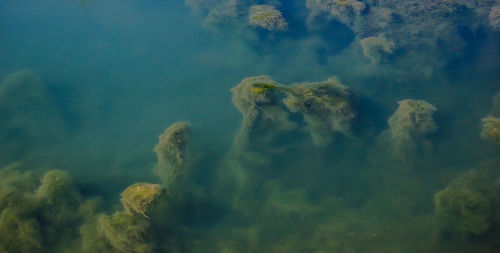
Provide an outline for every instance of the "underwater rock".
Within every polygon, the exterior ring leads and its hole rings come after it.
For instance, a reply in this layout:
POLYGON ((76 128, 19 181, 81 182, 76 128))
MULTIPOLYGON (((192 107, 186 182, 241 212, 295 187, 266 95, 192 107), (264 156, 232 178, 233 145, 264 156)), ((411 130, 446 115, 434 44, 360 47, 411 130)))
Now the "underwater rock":
POLYGON ((72 183, 72 179, 65 171, 59 170, 50 170, 44 174, 41 180, 41 184, 35 192, 35 195, 38 200, 45 200, 49 203, 54 204, 60 204, 59 201, 79 202, 80 195, 74 187, 72 183))
POLYGON ((21 113, 36 109, 41 106, 46 106, 49 104, 47 92, 46 88, 42 84, 40 76, 29 70, 21 70, 9 75, 4 81, 0 87, 0 106, 7 108, 11 111, 21 113))
POLYGON ((360 43, 362 50, 364 56, 371 60, 372 63, 377 63, 379 62, 389 55, 391 55, 395 46, 394 42, 388 40, 382 36, 371 36, 360 40, 360 43))
POLYGON ((229 32, 229 33, 243 31, 248 27, 248 23, 247 18, 251 4, 256 1, 250 0, 241 1, 243 0, 185 0, 186 5, 187 5, 203 19, 203 23, 205 27, 210 28, 216 31, 229 32))
POLYGON ((88 221, 92 219, 95 215, 98 210, 102 205, 104 201, 102 197, 94 197, 89 199, 88 199, 81 203, 78 209, 78 214, 86 221, 88 221))
POLYGON ((147 214, 148 210, 151 205, 163 192, 161 187, 159 184, 141 183, 136 183, 126 188, 121 194, 121 198, 120 201, 127 212, 131 215, 138 214, 142 215, 147 218, 148 218, 147 214))
POLYGON ((145 219, 130 215, 123 212, 117 212, 110 216, 100 216, 97 221, 98 223, 98 232, 102 233, 107 242, 115 248, 122 252, 151 252, 151 246, 144 242, 143 236, 146 230, 149 226, 149 224, 145 219))
POLYGON ((186 150, 188 135, 189 137, 190 126, 189 122, 184 121, 182 122, 176 122, 166 129, 159 137, 159 142, 154 148, 154 152, 156 153, 158 161, 155 170, 156 174, 158 175, 164 186, 168 189, 173 186, 173 184, 180 180, 182 181, 182 177, 186 176, 188 164, 186 157, 186 150))
POLYGON ((66 172, 59 170, 50 170, 40 179, 40 184, 37 188, 37 178, 30 173, 21 173, 22 169, 21 164, 13 164, 0 171, 0 253, 3 248, 7 252, 61 252, 60 249, 67 249, 76 244, 76 237, 78 227, 83 220, 79 211, 81 198, 80 194, 72 182, 71 178, 66 172))
POLYGON ((185 4, 189 6, 189 7, 198 12, 206 13, 207 12, 211 9, 220 4, 224 2, 223 0, 184 0, 185 4))
POLYGON ((233 94, 232 101, 235 106, 243 115, 243 127, 249 129, 253 125, 254 121, 258 118, 261 113, 261 106, 272 105, 276 103, 276 97, 274 93, 270 90, 261 90, 253 86, 255 84, 261 83, 265 84, 278 85, 278 83, 273 80, 268 76, 258 76, 254 77, 249 77, 244 79, 235 87, 230 90, 233 94))
POLYGON ((270 31, 278 31, 287 30, 288 26, 287 22, 282 15, 282 13, 273 6, 267 5, 255 5, 250 8, 249 21, 250 25, 257 26, 266 29, 270 31))
POLYGON ((396 157, 403 160, 414 155, 418 148, 418 147, 422 145, 427 135, 437 131, 437 126, 434 121, 433 114, 436 110, 436 108, 428 102, 421 100, 406 99, 398 102, 399 106, 395 113, 388 120, 392 136, 394 153, 396 157))
POLYGON ((145 234, 150 225, 148 221, 144 217, 136 215, 131 215, 124 211, 118 211, 111 215, 106 215, 102 214, 98 216, 94 222, 85 224, 81 227, 80 232, 82 239, 82 252, 86 252, 90 253, 95 252, 140 253, 152 252, 152 245, 148 244, 144 239, 145 234))
POLYGON ((1 212, 0 219, 0 252, 23 252, 27 253, 34 252, 42 252, 43 239, 38 222, 34 219, 26 216, 14 209, 8 209, 1 212))
POLYGON ((445 189, 435 194, 436 214, 438 219, 442 226, 454 232, 463 233, 480 234, 489 229, 489 219, 492 213, 492 210, 490 204, 486 198, 482 197, 479 193, 466 189, 445 189))
POLYGON ((435 211, 437 219, 437 225, 440 230, 449 233, 458 239, 462 239, 466 236, 471 235, 477 235, 485 232, 490 228, 493 211, 493 206, 492 202, 494 198, 495 184, 487 171, 479 171, 473 170, 463 174, 452 182, 444 189, 435 194, 435 211))
POLYGON ((77 225, 83 220, 78 210, 80 205, 81 197, 80 193, 74 185, 70 176, 65 172, 61 170, 51 170, 44 174, 41 180, 41 184, 34 193, 34 201, 36 204, 36 209, 32 214, 42 224, 41 228, 45 243, 52 245, 56 248, 66 248, 64 239, 70 235, 77 234, 77 225))
POLYGON ((36 187, 36 178, 30 173, 20 173, 21 165, 17 164, 12 164, 0 170, 0 252, 40 252, 43 244, 43 239, 39 224, 34 215, 33 215, 36 210, 36 203, 28 196, 36 187))
POLYGON ((204 25, 211 26, 230 27, 243 26, 242 24, 241 17, 245 14, 238 7, 237 2, 233 1, 228 1, 228 2, 215 6, 208 11, 206 17, 203 21, 204 25))
POLYGON ((493 29, 498 30, 500 29, 500 6, 496 6, 492 7, 490 12, 488 16, 489 20, 489 23, 493 29))
POLYGON ((491 116, 489 116, 482 119, 483 128, 481 133, 481 137, 484 139, 489 141, 495 144, 500 146, 500 118, 498 118, 491 116))
POLYGON ((360 16, 363 11, 366 7, 365 3, 355 0, 307 0, 306 7, 311 10, 309 16, 309 20, 312 20, 319 16, 328 15, 328 17, 335 19, 349 27, 353 26, 356 18, 360 16))
POLYGON ((279 103, 279 98, 276 92, 277 87, 284 87, 268 76, 263 75, 261 76, 249 77, 244 79, 235 87, 230 90, 233 94, 232 100, 234 105, 243 115, 243 120, 242 125, 235 139, 235 148, 241 148, 246 147, 249 143, 250 137, 256 137, 251 135, 260 129, 268 133, 259 136, 263 138, 271 139, 278 133, 296 129, 296 124, 290 121, 288 115, 281 107, 279 103))
POLYGON ((334 133, 338 132, 349 136, 351 132, 351 124, 357 113, 355 106, 354 96, 347 87, 342 84, 336 77, 331 77, 325 81, 314 83, 309 82, 293 85, 287 90, 288 96, 283 102, 291 112, 300 112, 308 124, 311 135, 315 144, 319 146, 326 146, 331 140, 334 133))

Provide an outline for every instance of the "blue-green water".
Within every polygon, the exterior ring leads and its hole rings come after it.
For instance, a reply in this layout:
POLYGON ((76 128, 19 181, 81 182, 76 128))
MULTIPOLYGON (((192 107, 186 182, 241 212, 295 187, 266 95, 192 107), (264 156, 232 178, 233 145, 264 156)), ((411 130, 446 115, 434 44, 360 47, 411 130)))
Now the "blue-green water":
POLYGON ((0 1, 0 169, 0 252, 348 252, 500 252, 500 118, 500 75, 500 3, 496 0, 405 0, 187 0, 183 1, 89 0, 58 1, 8 0, 0 1))

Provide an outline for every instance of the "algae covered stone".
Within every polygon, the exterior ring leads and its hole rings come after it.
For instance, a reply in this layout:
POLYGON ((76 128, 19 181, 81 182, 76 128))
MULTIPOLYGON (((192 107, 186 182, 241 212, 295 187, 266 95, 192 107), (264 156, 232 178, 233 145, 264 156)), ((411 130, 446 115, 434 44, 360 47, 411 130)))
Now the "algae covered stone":
POLYGON ((433 144, 425 139, 429 134, 434 133, 438 129, 433 117, 433 115, 436 109, 433 105, 425 101, 421 100, 406 99, 398 102, 399 106, 394 114, 389 118, 388 122, 391 132, 394 154, 397 159, 405 161, 414 156, 418 149, 427 146, 433 144))
POLYGON ((329 143, 332 138, 334 133, 338 132, 346 135, 350 135, 352 122, 357 114, 354 96, 351 92, 348 87, 344 86, 336 77, 331 77, 325 81, 313 83, 309 82, 295 85, 290 87, 287 98, 283 100, 284 104, 293 112, 297 112, 301 113, 308 124, 311 135, 315 144, 319 146, 324 146, 329 143))
POLYGON ((150 225, 147 219, 143 217, 135 215, 131 215, 123 211, 118 211, 111 215, 106 215, 102 214, 97 216, 94 222, 85 224, 81 227, 80 232, 82 239, 82 252, 94 253, 95 252, 128 253, 140 253, 153 252, 152 245, 145 241, 144 237, 150 225))
POLYGON ((270 77, 265 75, 244 78, 237 86, 232 88, 231 91, 233 94, 232 101, 236 108, 242 113, 243 117, 242 125, 235 139, 235 148, 243 148, 248 146, 251 141, 257 138, 261 140, 271 140, 281 133, 295 129, 296 125, 294 122, 290 121, 288 113, 283 109, 279 99, 281 94, 275 92, 278 90, 282 91, 287 90, 286 87, 277 82, 270 77), (258 135, 254 133, 261 131, 258 135))
POLYGON ((147 212, 152 203, 163 193, 163 190, 159 184, 141 183, 135 183, 124 190, 121 194, 121 198, 120 200, 125 210, 130 214, 139 214, 148 217, 147 212))
POLYGON ((180 122, 176 122, 169 127, 160 135, 158 144, 153 148, 157 156, 158 162, 155 169, 156 174, 160 177, 160 179, 165 186, 169 187, 181 177, 185 175, 188 164, 186 158, 186 147, 188 143, 188 138, 190 130, 190 126, 189 122, 184 121, 180 122))
POLYGON ((255 5, 250 8, 249 23, 254 26, 257 26, 270 31, 277 31, 286 30, 288 27, 288 23, 284 18, 281 12, 273 6, 267 5, 255 5))
POLYGON ((483 127, 481 134, 482 138, 500 146, 500 118, 497 118, 492 116, 488 116, 488 117, 482 119, 483 127))
POLYGON ((360 43, 362 50, 364 56, 371 60, 372 63, 377 63, 381 61, 386 57, 392 54, 395 46, 394 42, 389 40, 382 36, 370 36, 372 37, 367 37, 361 40, 360 39, 360 43))
POLYGON ((492 211, 489 201, 478 193, 467 189, 444 189, 436 194, 435 198, 436 208, 436 214, 441 225, 446 228, 455 232, 464 233, 480 234, 486 231, 490 226, 489 221, 492 211))

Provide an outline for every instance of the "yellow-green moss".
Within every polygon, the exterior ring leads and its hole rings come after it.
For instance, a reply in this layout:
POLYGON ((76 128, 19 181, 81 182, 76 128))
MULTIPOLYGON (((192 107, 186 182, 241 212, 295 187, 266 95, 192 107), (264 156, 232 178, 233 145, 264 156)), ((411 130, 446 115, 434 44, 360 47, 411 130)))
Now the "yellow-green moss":
POLYGON ((492 116, 488 116, 488 117, 482 119, 483 127, 481 134, 482 138, 500 146, 500 119, 492 116))
POLYGON ((159 184, 139 183, 135 183, 122 192, 120 200, 125 210, 131 215, 138 214, 142 215, 148 219, 147 212, 151 204, 162 194, 163 190, 159 184))
POLYGON ((182 122, 176 122, 166 129, 159 137, 159 142, 154 148, 154 152, 156 153, 158 161, 154 171, 159 177, 165 187, 170 189, 176 183, 180 183, 187 172, 188 163, 186 159, 186 148, 188 143, 188 139, 190 131, 190 126, 189 122, 184 121, 182 122))
POLYGON ((24 253, 41 252, 42 248, 42 235, 37 221, 31 217, 22 215, 21 213, 14 209, 7 209, 2 212, 0 216, 0 248, 4 248, 8 252, 20 252, 24 253))
POLYGON ((339 132, 348 135, 351 133, 351 124, 357 113, 355 106, 354 96, 347 87, 342 84, 335 76, 323 82, 313 83, 305 83, 292 86, 285 91, 289 96, 283 100, 284 104, 293 112, 298 112, 302 114, 305 120, 309 125, 309 130, 315 144, 319 146, 325 146, 330 142, 335 132, 339 132))

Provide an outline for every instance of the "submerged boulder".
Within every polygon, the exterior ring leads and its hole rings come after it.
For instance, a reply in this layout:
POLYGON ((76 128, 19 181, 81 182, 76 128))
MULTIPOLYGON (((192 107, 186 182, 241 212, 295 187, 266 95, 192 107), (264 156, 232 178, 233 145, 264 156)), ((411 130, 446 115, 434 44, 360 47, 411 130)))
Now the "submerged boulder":
POLYGON ((433 119, 433 115, 436 109, 433 105, 425 101, 421 100, 406 99, 398 102, 399 106, 394 114, 389 118, 388 123, 390 127, 393 144, 394 155, 399 159, 406 160, 410 157, 413 157, 418 148, 431 143, 425 139, 428 135, 437 131, 437 126, 433 119))
POLYGON ((319 146, 324 146, 330 142, 334 133, 338 132, 347 135, 351 135, 351 124, 357 113, 355 106, 354 96, 348 88, 342 84, 335 76, 322 82, 307 82, 291 86, 287 91, 288 97, 283 100, 284 104, 293 112, 301 113, 308 124, 311 135, 315 144, 319 146))
POLYGON ((481 136, 482 138, 491 142, 499 146, 500 146, 500 118, 498 118, 491 116, 489 116, 482 119, 482 129, 481 136))
POLYGON ((284 17, 283 17, 282 13, 273 6, 267 5, 255 5, 250 8, 249 21, 250 25, 256 26, 271 31, 280 31, 288 29, 288 24, 284 17))
POLYGON ((153 202, 162 194, 162 189, 159 184, 141 183, 136 183, 126 188, 121 194, 121 198, 120 201, 127 212, 132 215, 135 214, 139 214, 147 218, 148 218, 147 214, 148 210, 153 202))
POLYGON ((156 153, 158 161, 155 170, 156 173, 159 177, 165 187, 169 188, 177 181, 181 179, 187 172, 188 163, 186 159, 186 147, 188 143, 187 139, 188 139, 190 128, 189 122, 183 121, 181 122, 176 122, 166 129, 159 137, 159 142, 154 148, 154 152, 156 153))

